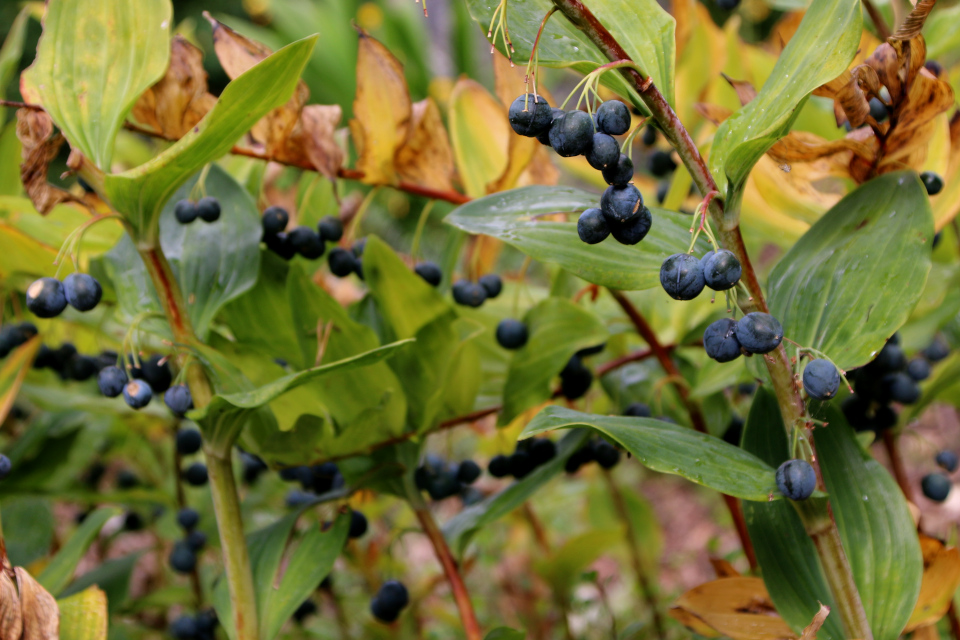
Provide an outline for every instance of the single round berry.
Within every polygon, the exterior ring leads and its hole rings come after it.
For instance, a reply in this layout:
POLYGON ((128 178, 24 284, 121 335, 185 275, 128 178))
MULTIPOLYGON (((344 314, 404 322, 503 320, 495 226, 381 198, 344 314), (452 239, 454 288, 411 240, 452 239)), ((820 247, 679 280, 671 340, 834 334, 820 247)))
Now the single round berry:
POLYGON ((66 379, 78 381, 85 381, 90 379, 97 375, 99 367, 96 357, 76 354, 66 362, 63 374, 66 379))
POLYGON ((776 481, 779 491, 787 498, 796 501, 806 500, 812 495, 816 487, 817 481, 816 474, 812 466, 804 460, 797 459, 787 461, 780 465, 776 472, 776 481))
POLYGON ((921 487, 924 495, 929 499, 936 502, 942 502, 946 500, 949 494, 951 487, 951 483, 948 477, 941 473, 932 473, 923 477, 921 481, 921 487))
POLYGON ((481 284, 471 282, 468 280, 461 280, 453 285, 452 290, 453 297, 456 303, 475 308, 481 306, 487 297, 487 291, 481 284))
POLYGON ((506 349, 518 349, 524 346, 528 340, 528 330, 526 324, 518 320, 508 318, 499 322, 496 329, 496 339, 499 345, 506 349))
POLYGON ((549 139, 552 148, 562 157, 571 157, 585 154, 590 148, 593 139, 594 127, 592 118, 585 112, 577 110, 568 112, 553 122, 549 130, 549 139))
POLYGON ((241 452, 242 468, 242 473, 244 481, 249 484, 256 482, 262 474, 268 470, 266 463, 260 458, 254 455, 245 452, 241 452))
POLYGON ((927 60, 924 64, 924 68, 928 70, 932 74, 938 78, 943 72, 943 66, 938 61, 934 60, 927 60))
POLYGON ((330 242, 337 242, 342 238, 344 229, 342 221, 338 217, 332 216, 326 216, 317 223, 318 234, 323 241, 330 242))
POLYGON ((350 539, 356 539, 362 537, 368 530, 368 520, 362 512, 352 509, 348 535, 350 539))
POLYGON ((488 471, 490 475, 496 478, 500 478, 508 476, 510 473, 510 464, 509 457, 505 455, 500 454, 492 457, 488 465, 488 471))
POLYGON ((910 378, 918 382, 927 379, 931 373, 931 368, 929 363, 923 358, 915 358, 909 361, 906 371, 910 378))
POLYGON ((219 219, 221 212, 221 207, 219 201, 213 197, 208 196, 200 199, 196 205, 197 214, 199 218, 208 223, 212 223, 219 219))
POLYGON ((274 235, 267 235, 265 238, 267 248, 284 260, 289 261, 296 255, 296 251, 291 242, 289 236, 286 232, 281 232, 274 235))
POLYGON ((523 479, 536 469, 536 464, 530 455, 525 451, 517 450, 509 457, 510 473, 517 479, 523 479))
POLYGON ((529 441, 527 452, 534 464, 538 467, 553 459, 557 453, 556 444, 551 440, 547 438, 534 438, 529 441))
POLYGON ((494 299, 501 293, 503 285, 502 280, 497 274, 487 274, 482 276, 478 280, 478 284, 482 286, 486 293, 487 299, 494 299))
POLYGON ((102 289, 100 283, 94 278, 88 274, 74 273, 66 277, 63 282, 64 295, 69 305, 82 312, 93 310, 102 298, 102 289))
POLYGON ((512 128, 517 134, 527 137, 534 137, 550 127, 552 120, 552 109, 544 97, 528 93, 517 97, 511 104, 508 110, 508 118, 512 128))
POLYGON ((618 142, 611 136, 606 133, 598 132, 593 135, 592 146, 585 156, 588 162, 594 169, 603 170, 616 164, 621 154, 618 142))
POLYGON ((933 340, 930 345, 923 350, 923 355, 932 363, 938 362, 949 356, 950 351, 950 347, 942 337, 936 336, 933 340))
POLYGON ((835 397, 839 389, 841 379, 839 371, 832 363, 824 359, 813 359, 805 366, 802 376, 803 386, 808 395, 817 400, 824 401, 835 397))
POLYGON ((579 238, 584 242, 588 244, 596 244, 602 242, 610 233, 610 229, 601 209, 597 208, 588 208, 579 216, 577 227, 579 238))
POLYGON ((458 481, 464 484, 471 484, 479 478, 482 472, 478 464, 472 460, 465 460, 460 463, 458 468, 456 477, 458 481))
POLYGON ((12 470, 12 462, 6 455, 0 454, 0 480, 2 480, 9 476, 12 470))
MULTIPOLYGON (((207 633, 212 634, 215 630, 219 622, 216 612, 211 609, 198 612, 196 617, 196 621, 198 628, 201 633, 207 633)), ((201 640, 211 640, 212 636, 201 638, 201 640)))
POLYGON ((128 511, 127 514, 123 518, 123 528, 129 531, 140 531, 143 527, 143 518, 140 517, 140 514, 135 511, 128 511))
POLYGON ((549 147, 551 146, 549 136, 553 123, 558 119, 563 116, 565 112, 561 109, 555 107, 551 109, 551 116, 550 125, 537 135, 536 138, 542 145, 549 147))
POLYGON ((197 640, 199 635, 199 630, 197 625, 195 619, 187 615, 183 615, 175 620, 168 629, 169 634, 176 640, 197 640))
POLYGON ((124 399, 129 406, 134 409, 140 409, 146 406, 152 398, 153 392, 150 386, 146 381, 140 380, 134 380, 127 383, 123 389, 123 395, 124 399))
POLYGON ((630 184, 621 186, 613 185, 608 187, 604 192, 601 198, 601 209, 608 223, 611 227, 631 220, 638 215, 644 205, 642 195, 636 187, 630 184))
POLYGON ((313 600, 309 599, 301 603, 295 611, 292 616, 298 624, 302 623, 308 617, 316 614, 318 610, 316 603, 313 600))
POLYGON ((267 236, 277 235, 285 230, 289 222, 289 213, 284 209, 277 206, 270 206, 263 212, 262 221, 263 232, 267 236))
POLYGON ((203 463, 196 462, 192 464, 184 470, 183 477, 186 482, 192 486, 197 487, 203 486, 207 484, 209 478, 207 468, 203 463))
POLYGON ((750 353, 759 354, 769 353, 779 346, 783 338, 783 329, 779 321, 771 315, 760 312, 752 312, 740 319, 737 324, 736 335, 743 349, 750 353))
POLYGON ((631 159, 625 154, 621 153, 616 161, 602 170, 602 175, 607 184, 620 186, 627 185, 634 176, 634 165, 631 159))
POLYGON ((299 226, 288 232, 288 238, 293 248, 302 256, 307 259, 313 260, 321 257, 324 251, 324 244, 318 233, 309 227, 303 226, 299 226))
POLYGON ((193 429, 180 429, 176 435, 176 446, 177 452, 181 455, 191 455, 198 452, 202 445, 202 437, 200 431, 193 429))
POLYGON ((649 159, 649 167, 650 173, 656 177, 661 178, 665 177, 673 172, 677 166, 670 153, 663 150, 655 150, 651 155, 649 159))
POLYGON ((740 279, 742 272, 741 263, 731 251, 721 249, 702 261, 705 284, 714 291, 723 291, 733 288, 740 279))
POLYGON ((196 206, 192 201, 185 199, 176 202, 174 209, 174 214, 177 221, 182 224, 188 224, 193 222, 198 216, 198 212, 196 206))
POLYGON ((36 316, 42 318, 52 318, 58 316, 68 305, 63 285, 59 280, 49 277, 44 277, 35 281, 27 288, 26 297, 26 306, 36 316))
POLYGON ((193 407, 192 397, 189 388, 185 385, 173 385, 164 394, 164 401, 167 406, 175 415, 182 416, 193 407))
POLYGON ((630 246, 637 244, 646 237, 652 225, 652 215, 650 211, 646 206, 642 206, 636 216, 627 222, 617 225, 612 225, 611 232, 615 240, 622 244, 630 246))
POLYGON ((711 358, 722 363, 729 362, 741 356, 741 346, 736 336, 736 330, 737 322, 729 318, 723 318, 710 324, 706 329, 703 336, 703 342, 706 354, 711 358))
POLYGON ((140 485, 139 479, 135 473, 127 469, 122 469, 117 473, 116 480, 118 488, 128 490, 136 487, 140 485))
POLYGON ((922 392, 919 387, 913 379, 905 373, 901 372, 897 372, 885 375, 881 381, 881 387, 883 396, 889 400, 903 404, 912 404, 918 401, 922 392))
POLYGON ((354 270, 356 259, 352 252, 343 248, 337 247, 332 249, 328 257, 328 262, 331 273, 338 277, 342 278, 350 275, 354 270))
POLYGON ((636 402, 628 405, 624 411, 623 415, 633 417, 652 417, 652 412, 650 408, 646 403, 636 402))
POLYGON ((191 531, 185 536, 184 541, 190 549, 196 553, 198 553, 206 546, 207 540, 206 534, 198 530, 191 531))
POLYGON ((702 291, 705 285, 702 266, 700 261, 696 257, 689 254, 679 253, 669 257, 663 262, 660 272, 660 281, 663 288, 671 297, 677 300, 690 300, 696 298, 702 291))
POLYGON ((629 110, 625 104, 618 100, 610 100, 602 103, 597 110, 596 115, 597 127, 603 132, 609 135, 622 135, 628 131, 631 123, 631 118, 629 110))
POLYGON ((874 118, 879 123, 887 119, 889 113, 886 106, 884 104, 878 97, 872 97, 869 101, 869 108, 870 116, 874 118))
POLYGON ((460 488, 460 484, 457 480, 455 470, 445 469, 431 477, 427 485, 427 491, 431 498, 436 501, 443 500, 458 494, 460 488))
POLYGON ((620 461, 620 453, 618 449, 605 440, 602 439, 594 445, 594 457, 599 466, 604 469, 611 469, 620 461))
POLYGON ((569 400, 574 400, 579 398, 586 394, 593 382, 593 374, 583 363, 580 357, 574 356, 570 360, 560 374, 561 380, 561 393, 569 400))
POLYGON ((200 515, 196 510, 188 507, 186 507, 179 510, 176 517, 178 525, 186 531, 192 531, 199 523, 200 515))
POLYGON ((955 471, 958 467, 958 458, 957 454, 950 450, 941 450, 936 456, 935 461, 938 466, 951 473, 955 471))
POLYGON ((442 280, 442 272, 440 268, 436 263, 429 261, 417 264, 414 269, 415 273, 430 285, 435 287, 439 285, 442 280))
POLYGON ((396 620, 400 613, 409 604, 409 595, 405 586, 398 581, 392 580, 384 583, 380 588, 371 603, 371 612, 379 621, 390 623, 396 620))
POLYGON ((118 397, 123 392, 124 386, 128 383, 128 378, 125 372, 120 368, 116 366, 109 366, 102 369, 98 375, 98 384, 100 391, 104 396, 112 398, 118 397))
POLYGON ((141 376, 134 373, 134 377, 140 377, 149 383, 153 391, 161 393, 169 389, 172 382, 172 373, 164 355, 154 355, 141 363, 141 376))
POLYGON ((933 172, 928 171, 920 174, 920 178, 929 195, 937 195, 942 189, 944 185, 942 177, 938 174, 933 172))
POLYGON ((197 557, 195 553, 186 542, 181 540, 175 543, 169 557, 169 562, 170 566, 175 572, 183 574, 192 572, 196 566, 197 557))

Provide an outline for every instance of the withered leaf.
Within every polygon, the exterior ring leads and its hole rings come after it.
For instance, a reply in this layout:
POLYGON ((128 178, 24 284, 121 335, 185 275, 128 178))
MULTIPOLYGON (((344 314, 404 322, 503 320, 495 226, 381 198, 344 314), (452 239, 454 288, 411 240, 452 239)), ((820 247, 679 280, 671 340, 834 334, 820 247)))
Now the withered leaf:
POLYGON ((751 101, 756 97, 757 93, 752 83, 746 81, 736 80, 728 76, 724 73, 721 73, 722 77, 729 83, 736 93, 742 107, 751 101))
POLYGON ((336 177, 337 173, 343 162, 344 156, 343 150, 336 142, 335 133, 342 116, 342 108, 338 105, 308 105, 301 110, 300 123, 300 131, 303 148, 310 163, 318 172, 332 179, 336 177))
POLYGON ((888 38, 889 41, 898 40, 909 40, 919 35, 928 16, 936 4, 936 0, 920 0, 894 34, 888 38))
POLYGON ((20 599, 23 622, 23 629, 21 640, 59 640, 59 609, 55 598, 48 592, 22 567, 14 567, 20 599))
POLYGON ((817 612, 809 625, 805 627, 801 635, 800 640, 816 640, 817 634, 824 623, 831 610, 830 608, 821 603, 818 612, 817 612))
POLYGON ((20 640, 22 634, 23 626, 23 619, 19 596, 13 581, 9 576, 6 570, 1 570, 0 575, 0 639, 20 640))
POLYGON ((47 173, 50 162, 55 159, 64 140, 61 134, 55 133, 52 120, 46 112, 22 108, 17 111, 16 134, 22 146, 22 162, 20 166, 20 177, 30 199, 37 211, 44 215, 60 202, 76 200, 71 194, 54 186, 47 182, 47 173))
POLYGON ((203 52, 178 34, 171 41, 171 56, 169 66, 164 76, 141 96, 133 108, 132 115, 139 121, 162 133, 164 137, 173 140, 179 139, 193 128, 215 104, 216 98, 207 91, 207 75, 203 67, 203 52))
POLYGON ((705 103, 696 103, 695 106, 696 111, 713 124, 718 126, 732 114, 731 110, 725 107, 717 105, 705 103))
POLYGON ((949 608, 952 597, 960 585, 960 551, 954 547, 947 548, 939 540, 920 534, 920 541, 924 564, 920 593, 914 610, 905 629, 905 633, 934 623, 944 616, 949 608))
POLYGON ((852 138, 846 138, 830 141, 824 139, 810 132, 795 130, 774 144, 767 153, 778 163, 808 162, 836 154, 845 151, 850 151, 869 160, 874 157, 874 152, 869 145, 852 138))
POLYGON ((395 160, 397 152, 407 139, 411 128, 412 107, 401 63, 379 41, 360 31, 357 67, 357 90, 353 105, 355 118, 350 122, 350 129, 359 151, 356 167, 365 174, 363 181, 369 184, 393 184, 397 179, 395 160))
POLYGON ((410 136, 396 154, 395 165, 400 178, 413 183, 445 190, 453 189, 452 179, 454 168, 453 152, 438 107, 431 97, 412 105, 412 115, 410 136))
POLYGON ((921 168, 927 156, 929 142, 937 130, 937 116, 951 109, 954 103, 954 92, 949 84, 936 78, 925 69, 921 69, 908 85, 906 97, 895 106, 891 121, 896 122, 889 131, 883 145, 883 154, 877 167, 877 174, 900 170, 906 167, 917 169, 921 168))
POLYGON ((716 633, 738 640, 784 640, 796 637, 786 623, 776 612, 762 579, 753 577, 729 577, 715 580, 695 587, 681 596, 670 610, 670 615, 697 632, 701 623, 713 629, 716 633), (695 618, 697 626, 689 625, 695 618))
POLYGON ((709 560, 718 578, 737 577, 741 575, 733 566, 730 562, 723 558, 711 556, 709 560))

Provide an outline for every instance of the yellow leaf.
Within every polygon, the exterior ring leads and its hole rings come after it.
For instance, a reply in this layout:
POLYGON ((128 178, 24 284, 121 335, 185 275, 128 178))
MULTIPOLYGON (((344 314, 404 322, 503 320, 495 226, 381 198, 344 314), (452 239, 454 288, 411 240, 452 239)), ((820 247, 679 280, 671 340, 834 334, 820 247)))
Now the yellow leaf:
POLYGON ((364 173, 364 182, 371 184, 391 184, 396 182, 397 178, 394 162, 397 152, 407 139, 411 127, 412 107, 401 63, 382 44, 365 33, 360 32, 357 66, 357 90, 353 106, 355 118, 350 122, 350 129, 359 151, 359 156, 356 167, 364 173))
POLYGON ((736 640, 771 640, 790 639, 796 637, 774 608, 762 579, 753 577, 730 577, 714 580, 689 590, 678 599, 670 611, 671 616, 701 634, 704 624, 720 635, 725 635, 736 640))
POLYGON ((61 630, 60 640, 107 640, 107 595, 96 586, 92 586, 69 597, 59 601, 61 630))
POLYGON ((487 194, 487 186, 497 180, 506 170, 508 163, 509 136, 513 134, 502 105, 481 84, 466 78, 460 78, 452 91, 449 114, 450 132, 457 168, 466 193, 471 197, 479 197, 487 194))
POLYGON ((453 154, 439 109, 432 98, 427 98, 412 105, 412 124, 409 138, 396 154, 396 167, 401 179, 421 185, 444 190, 452 190, 452 176, 454 172, 453 154))
POLYGON ((947 612, 953 595, 960 586, 960 551, 954 547, 947 548, 938 540, 921 534, 920 539, 924 562, 924 568, 920 592, 915 608, 905 628, 906 632, 935 623, 947 612))

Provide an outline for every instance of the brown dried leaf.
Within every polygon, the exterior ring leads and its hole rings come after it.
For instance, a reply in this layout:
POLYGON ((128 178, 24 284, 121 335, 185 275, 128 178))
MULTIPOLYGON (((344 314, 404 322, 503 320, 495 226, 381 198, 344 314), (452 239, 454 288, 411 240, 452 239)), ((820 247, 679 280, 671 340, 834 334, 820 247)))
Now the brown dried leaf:
POLYGON ((59 640, 59 609, 55 598, 48 592, 22 567, 14 567, 21 604, 21 608, 23 619, 23 632, 20 640, 59 640))
POLYGON ((444 190, 453 190, 452 178, 454 171, 454 164, 452 148, 437 105, 431 97, 412 105, 412 116, 410 136, 396 154, 395 165, 400 178, 413 183, 444 190))
POLYGON ((921 169, 927 156, 929 142, 938 129, 936 117, 954 107, 954 92, 948 83, 936 78, 925 69, 921 69, 907 86, 907 95, 895 107, 891 118, 896 124, 889 131, 883 145, 883 154, 877 167, 877 173, 884 173, 905 168, 921 169))
POLYGON ((920 534, 920 541, 924 564, 920 593, 914 610, 904 631, 909 632, 922 627, 933 624, 945 615, 950 605, 952 596, 960 585, 960 551, 954 547, 947 548, 939 540, 920 534))
MULTIPOLYGON (((670 611, 672 616, 686 624, 693 618, 715 630, 719 634, 738 640, 783 640, 797 638, 776 611, 761 578, 749 577, 730 577, 715 580, 698 586, 688 591, 680 597, 670 611)), ((690 626, 693 630, 697 631, 697 627, 690 626)))
POLYGON ((696 103, 695 106, 696 111, 709 121, 718 126, 733 113, 730 109, 718 105, 703 103, 696 103))
POLYGON ((888 41, 900 40, 901 41, 909 40, 919 35, 927 17, 935 6, 937 0, 920 0, 895 33, 888 38, 888 41))
POLYGON ((736 80, 728 76, 724 73, 721 73, 722 77, 729 83, 736 93, 742 107, 751 101, 756 97, 757 93, 752 83, 748 82, 748 81, 736 80))
POLYGON ((804 628, 800 640, 816 640, 816 635, 824 623, 831 610, 825 605, 821 603, 820 608, 808 626, 804 628))
POLYGON ((875 152, 867 144, 851 138, 847 138, 831 141, 826 140, 815 134, 803 131, 793 131, 773 145, 767 153, 773 159, 779 163, 808 162, 846 151, 851 151, 856 155, 872 160, 875 156, 875 152))
POLYGON ((876 71, 880 83, 887 87, 892 99, 896 103, 901 93, 902 82, 899 75, 900 63, 896 50, 889 43, 883 43, 875 49, 873 53, 867 58, 866 63, 876 71))
POLYGON ((371 184, 391 184, 397 181, 395 162, 397 152, 407 139, 411 128, 412 106, 401 63, 393 56, 385 46, 365 33, 360 32, 357 68, 357 91, 353 105, 355 117, 350 123, 350 129, 360 154, 355 167, 364 173, 364 182, 371 184))
POLYGON ((718 557, 710 556, 709 560, 718 578, 737 577, 741 575, 728 560, 718 557))
POLYGON ((17 112, 16 134, 22 145, 22 162, 20 166, 20 177, 30 199, 37 211, 44 215, 60 202, 77 200, 71 194, 48 183, 47 178, 48 166, 57 156, 64 139, 60 133, 55 134, 52 120, 46 112, 20 108, 17 112))
POLYGON ((19 640, 22 634, 23 620, 19 597, 13 581, 4 569, 0 574, 0 639, 7 640, 19 640))
POLYGON ((215 104, 216 98, 207 91, 207 75, 203 66, 203 52, 178 34, 171 41, 171 56, 169 66, 164 77, 144 93, 134 106, 132 113, 137 120, 155 129, 171 140, 179 139, 193 128, 215 104))
POLYGON ((338 105, 307 105, 301 112, 299 125, 303 148, 307 158, 319 173, 332 179, 336 177, 337 173, 343 162, 344 156, 343 150, 336 142, 335 136, 336 128, 342 118, 342 108, 338 105))

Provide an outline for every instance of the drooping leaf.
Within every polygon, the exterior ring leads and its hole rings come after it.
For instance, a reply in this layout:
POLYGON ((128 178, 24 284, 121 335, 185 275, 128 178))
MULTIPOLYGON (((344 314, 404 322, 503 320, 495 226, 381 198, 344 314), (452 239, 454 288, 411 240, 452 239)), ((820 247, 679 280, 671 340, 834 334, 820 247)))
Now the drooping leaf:
POLYGON ((429 97, 412 105, 410 133, 406 141, 396 154, 396 168, 400 179, 416 184, 449 191, 453 189, 454 160, 452 148, 438 107, 434 100, 429 97))
POLYGON ((46 7, 43 32, 34 64, 23 74, 21 86, 24 97, 30 102, 42 105, 72 146, 80 151, 102 170, 109 171, 116 136, 130 110, 141 94, 163 76, 168 64, 172 7, 169 0, 145 0, 135 3, 119 0, 49 0, 46 7))
POLYGON ((775 470, 755 456, 718 438, 670 423, 654 419, 607 416, 583 413, 556 406, 547 406, 526 427, 520 437, 529 437, 550 430, 585 426, 596 429, 603 436, 620 444, 642 464, 655 471, 682 476, 696 483, 748 501, 766 501, 780 497, 774 478, 775 470))
POLYGON ((952 603, 953 596, 960 585, 960 552, 955 546, 947 547, 940 541, 920 534, 920 543, 924 565, 921 586, 916 605, 904 630, 909 632, 927 625, 934 624, 944 616, 952 603))
POLYGON ((134 567, 144 552, 135 552, 119 558, 108 560, 74 580, 61 594, 62 598, 66 599, 75 594, 80 593, 93 586, 100 588, 105 592, 109 611, 112 615, 125 604, 129 597, 130 582, 134 567))
POLYGON ((0 633, 4 637, 21 638, 23 627, 23 617, 18 593, 15 584, 5 570, 0 575, 0 633))
POLYGON ((47 113, 20 108, 17 112, 16 135, 21 144, 20 180, 31 201, 40 213, 46 213, 59 203, 75 199, 69 192, 52 185, 47 181, 48 166, 58 155, 63 143, 63 137, 60 132, 54 133, 53 121, 47 113))
POLYGON ((924 189, 914 173, 889 173, 870 181, 844 198, 817 222, 780 260, 770 276, 768 284, 770 311, 782 323, 786 337, 800 344, 823 351, 841 368, 846 369, 866 364, 882 347, 886 339, 904 323, 920 298, 930 265, 930 245, 934 234, 932 218, 924 189))
POLYGON ((696 632, 700 633, 704 625, 713 632, 711 636, 726 636, 736 640, 780 640, 793 637, 789 625, 777 614, 761 578, 739 576, 722 578, 699 585, 685 592, 674 604, 669 611, 670 615, 696 632))
POLYGON ((552 394, 550 383, 561 371, 573 355, 579 350, 602 344, 607 340, 608 332, 604 324, 595 314, 564 298, 549 297, 531 308, 522 319, 530 335, 527 343, 515 352, 511 360, 504 389, 503 407, 498 418, 500 425, 508 424, 520 413, 550 398, 552 394))
POLYGON ((205 165, 220 157, 267 112, 285 103, 296 87, 301 72, 315 44, 317 35, 293 43, 276 52, 227 85, 213 109, 190 132, 161 154, 145 164, 120 174, 105 176, 105 190, 115 209, 124 214, 140 241, 149 244, 156 240, 160 213, 170 198, 188 178, 205 165))
MULTIPOLYGON (((489 235, 500 239, 539 261, 556 264, 593 284, 624 290, 648 289, 659 286, 659 271, 664 259, 672 254, 686 252, 689 246, 692 217, 652 207, 653 225, 647 237, 636 246, 621 245, 610 237, 598 246, 587 245, 578 238, 575 216, 569 216, 571 222, 541 221, 538 217, 555 213, 577 214, 587 208, 599 206, 599 195, 568 187, 529 186, 477 199, 454 210, 446 219, 448 223, 468 233, 489 235)), ((704 243, 702 253, 707 250, 704 243)))
POLYGON ((72 596, 59 601, 60 615, 60 640, 106 640, 108 628, 107 594, 94 585, 85 590, 72 596))
POLYGON ((752 167, 772 144, 788 132, 808 94, 821 85, 833 79, 847 68, 859 45, 862 21, 860 3, 853 0, 823 0, 811 4, 798 29, 779 57, 775 66, 756 98, 735 113, 721 125, 715 136, 709 159, 709 165, 721 191, 732 195, 741 189, 752 167))
POLYGON ((88 515, 66 543, 46 566, 37 578, 40 584, 56 597, 69 583, 72 579, 77 566, 90 546, 98 536, 103 525, 111 518, 123 512, 117 507, 102 507, 88 515))

